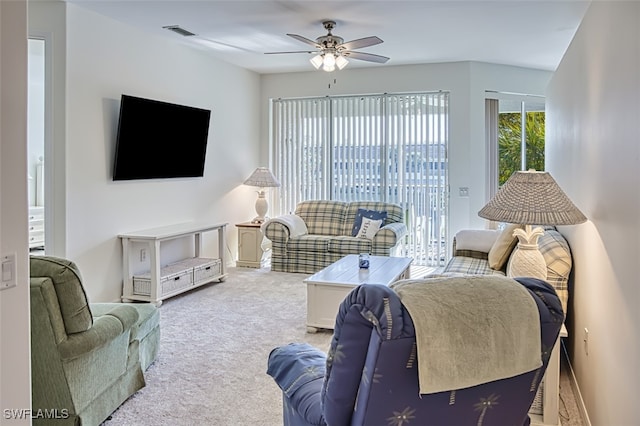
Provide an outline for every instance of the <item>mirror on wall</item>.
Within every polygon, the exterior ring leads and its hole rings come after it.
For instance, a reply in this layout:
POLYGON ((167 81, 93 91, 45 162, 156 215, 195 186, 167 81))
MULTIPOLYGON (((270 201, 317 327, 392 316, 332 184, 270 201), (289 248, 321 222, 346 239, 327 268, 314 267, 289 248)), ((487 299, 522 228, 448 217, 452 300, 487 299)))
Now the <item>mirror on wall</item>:
POLYGON ((29 221, 29 247, 31 253, 44 253, 45 245, 45 196, 44 173, 45 133, 45 86, 46 82, 45 51, 45 39, 30 38, 28 45, 28 167, 27 177, 28 181, 29 221))

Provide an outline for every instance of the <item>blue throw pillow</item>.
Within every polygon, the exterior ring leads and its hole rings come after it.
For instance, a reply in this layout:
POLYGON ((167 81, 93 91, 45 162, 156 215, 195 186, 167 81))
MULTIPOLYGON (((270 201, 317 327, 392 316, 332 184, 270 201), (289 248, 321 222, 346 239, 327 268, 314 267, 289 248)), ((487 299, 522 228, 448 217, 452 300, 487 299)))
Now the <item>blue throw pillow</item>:
POLYGON ((362 224, 362 218, 365 217, 374 220, 382 220, 383 226, 387 216, 387 212, 385 211, 365 210, 367 209, 358 208, 355 218, 354 223, 352 230, 352 235, 353 237, 357 236, 362 224))

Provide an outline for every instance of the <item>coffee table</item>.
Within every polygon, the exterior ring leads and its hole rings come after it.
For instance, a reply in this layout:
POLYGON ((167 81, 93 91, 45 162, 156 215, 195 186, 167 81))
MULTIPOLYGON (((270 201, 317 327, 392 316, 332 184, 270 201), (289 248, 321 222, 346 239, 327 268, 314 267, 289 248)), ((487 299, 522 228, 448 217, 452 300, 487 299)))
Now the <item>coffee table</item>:
POLYGON ((304 280, 307 287, 307 332, 314 333, 321 329, 333 329, 339 306, 351 290, 361 284, 378 284, 387 286, 400 279, 406 279, 410 277, 410 265, 413 259, 404 257, 370 256, 370 267, 366 269, 360 269, 358 263, 358 255, 347 255, 336 262, 321 270, 304 280))

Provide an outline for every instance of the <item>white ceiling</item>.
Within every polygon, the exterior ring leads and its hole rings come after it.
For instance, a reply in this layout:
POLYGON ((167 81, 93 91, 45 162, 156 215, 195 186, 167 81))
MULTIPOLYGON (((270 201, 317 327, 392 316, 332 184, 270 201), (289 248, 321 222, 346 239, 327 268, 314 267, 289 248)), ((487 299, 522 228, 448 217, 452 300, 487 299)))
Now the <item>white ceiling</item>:
POLYGON ((332 20, 338 22, 333 32, 347 41, 374 35, 380 37, 385 43, 358 50, 392 58, 384 65, 350 59, 348 68, 463 61, 477 61, 511 65, 546 70, 555 70, 578 27, 590 3, 586 0, 508 0, 488 1, 484 0, 330 1, 237 0, 233 1, 204 0, 188 1, 154 0, 65 0, 114 19, 210 52, 212 56, 260 73, 272 73, 314 70, 308 60, 313 56, 305 53, 274 55, 264 55, 268 52, 307 50, 309 46, 286 35, 291 32, 313 40, 326 33, 321 21, 332 20), (161 27, 177 25, 198 35, 194 37, 183 37, 161 27))

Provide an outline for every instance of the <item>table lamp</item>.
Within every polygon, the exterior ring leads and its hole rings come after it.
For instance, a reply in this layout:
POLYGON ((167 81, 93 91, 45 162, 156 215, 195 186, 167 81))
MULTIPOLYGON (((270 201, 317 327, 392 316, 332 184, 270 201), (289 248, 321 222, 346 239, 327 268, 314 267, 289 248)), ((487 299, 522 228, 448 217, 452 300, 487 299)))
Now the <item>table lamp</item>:
POLYGON ((268 210, 268 203, 265 197, 265 188, 270 187, 279 187, 280 183, 267 167, 258 167, 244 182, 245 185, 254 186, 259 188, 258 193, 258 197, 255 204, 255 207, 257 215, 252 221, 252 223, 262 223, 265 221, 265 217, 268 210))
POLYGON ((499 190, 493 198, 479 211, 478 216, 494 221, 526 225, 524 229, 516 229, 513 235, 517 237, 519 241, 510 258, 507 268, 507 276, 512 277, 533 277, 547 280, 547 270, 545 261, 539 250, 537 240, 545 232, 539 227, 532 229, 532 225, 570 225, 584 223, 587 219, 565 194, 548 172, 530 171, 516 171, 499 190))

